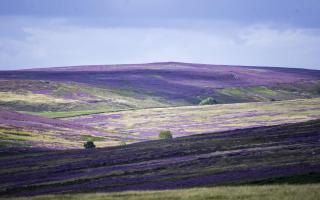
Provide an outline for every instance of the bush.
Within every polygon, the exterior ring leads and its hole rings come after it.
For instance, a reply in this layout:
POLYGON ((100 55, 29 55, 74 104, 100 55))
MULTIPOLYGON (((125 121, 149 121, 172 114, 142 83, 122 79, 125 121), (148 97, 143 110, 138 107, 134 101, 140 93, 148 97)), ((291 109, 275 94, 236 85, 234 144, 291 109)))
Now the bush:
POLYGON ((160 131, 159 135, 159 139, 172 139, 173 137, 170 131, 168 130, 163 130, 165 131, 160 131))
POLYGON ((85 143, 84 144, 85 149, 91 149, 97 147, 95 145, 92 141, 88 141, 85 143))
POLYGON ((218 102, 214 99, 212 97, 208 97, 208 98, 202 100, 199 104, 200 105, 208 105, 217 104, 218 102))

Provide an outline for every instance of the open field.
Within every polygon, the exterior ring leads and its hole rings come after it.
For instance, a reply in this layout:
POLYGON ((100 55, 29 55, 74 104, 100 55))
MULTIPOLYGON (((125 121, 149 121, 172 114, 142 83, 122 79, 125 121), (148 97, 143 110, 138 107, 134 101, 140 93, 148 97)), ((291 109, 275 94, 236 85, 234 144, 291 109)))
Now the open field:
POLYGON ((224 187, 200 188, 190 189, 170 190, 158 191, 136 192, 107 193, 80 194, 60 195, 51 195, 20 198, 5 198, 8 200, 78 200, 88 200, 86 199, 95 200, 169 200, 203 200, 207 199, 226 200, 237 200, 241 199, 254 200, 295 200, 317 200, 320 195, 320 184, 307 184, 305 185, 282 185, 260 186, 250 186, 224 187))
POLYGON ((27 112, 33 114, 55 118, 75 116, 79 116, 83 114, 92 113, 111 112, 125 110, 134 110, 138 109, 193 105, 197 105, 208 98, 214 98, 213 104, 248 102, 266 102, 279 100, 304 99, 320 97, 320 82, 312 82, 288 84, 281 84, 270 87, 263 86, 243 87, 232 87, 220 89, 216 89, 209 93, 204 92, 197 96, 195 101, 189 102, 176 101, 175 99, 165 99, 165 97, 154 95, 138 93, 131 91, 109 90, 81 84, 73 83, 63 83, 44 81, 12 80, 8 81, 0 80, 0 107, 17 111, 27 112))
MULTIPOLYGON (((50 81, 34 80, 0 80, 0 107, 17 111, 23 111, 43 115, 54 113, 53 116, 60 117, 79 115, 90 112, 108 112, 143 108, 160 107, 167 107, 173 105, 162 99, 128 91, 104 89, 82 84, 69 82, 63 83, 50 81), (65 112, 70 112, 69 115, 65 112)), ((176 106, 180 104, 172 104, 176 106)))
MULTIPOLYGON (((101 138, 95 143, 99 147, 113 146, 116 145, 158 139, 158 135, 161 130, 170 130, 174 137, 178 137, 209 132, 214 132, 238 129, 242 128, 255 127, 288 123, 301 122, 320 118, 320 98, 306 99, 285 101, 252 103, 228 104, 223 105, 193 106, 149 109, 98 114, 92 114, 89 112, 69 112, 60 113, 59 117, 65 117, 79 114, 81 117, 74 117, 59 119, 52 119, 8 111, 0 111, 0 126, 1 148, 19 147, 34 147, 50 149, 83 148, 83 144, 89 136, 101 138)), ((55 113, 46 113, 53 117, 57 117, 55 113)))
POLYGON ((117 145, 126 138, 113 133, 111 134, 102 130, 98 130, 89 126, 82 124, 78 124, 56 119, 52 119, 25 114, 4 110, 0 110, 0 153, 9 151, 18 147, 23 148, 32 148, 32 147, 44 149, 56 149, 79 148, 83 148, 83 144, 87 139, 89 137, 97 137, 100 139, 97 143, 98 147, 103 146, 110 146, 117 145))
POLYGON ((104 130, 108 132, 123 135, 132 135, 146 140, 153 139, 157 139, 158 135, 161 130, 170 130, 174 137, 178 137, 183 136, 208 132, 213 132, 237 129, 242 128, 255 127, 288 123, 300 122, 320 118, 320 97, 313 99, 306 99, 272 102, 248 103, 200 106, 192 106, 168 108, 146 109, 131 111, 127 111, 112 113, 108 113, 89 115, 78 117, 68 118, 66 121, 83 124, 104 130))
POLYGON ((97 192, 113 191, 178 189, 204 186, 241 184, 286 183, 298 184, 311 183, 319 183, 320 163, 320 120, 301 123, 246 129, 215 133, 196 135, 168 140, 149 141, 122 146, 89 150, 45 151, 3 156, 0 163, 0 175, 2 179, 0 186, 0 195, 32 195, 62 193, 97 192))

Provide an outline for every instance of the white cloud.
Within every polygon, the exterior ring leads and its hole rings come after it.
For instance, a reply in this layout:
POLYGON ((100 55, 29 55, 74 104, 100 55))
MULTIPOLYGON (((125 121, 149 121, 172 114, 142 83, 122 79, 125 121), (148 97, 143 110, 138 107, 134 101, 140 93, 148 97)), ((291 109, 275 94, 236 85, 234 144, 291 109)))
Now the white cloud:
POLYGON ((320 68, 320 61, 318 57, 320 53, 320 30, 302 29, 279 29, 272 26, 262 25, 237 25, 230 23, 203 23, 201 27, 179 28, 168 27, 164 28, 154 28, 142 27, 138 28, 122 27, 108 27, 102 28, 71 25, 62 20, 55 20, 55 23, 32 25, 20 24, 19 28, 21 37, 6 35, 0 37, 0 70, 34 67, 98 64, 155 62, 160 61, 178 61, 200 63, 245 65, 299 67, 320 68))

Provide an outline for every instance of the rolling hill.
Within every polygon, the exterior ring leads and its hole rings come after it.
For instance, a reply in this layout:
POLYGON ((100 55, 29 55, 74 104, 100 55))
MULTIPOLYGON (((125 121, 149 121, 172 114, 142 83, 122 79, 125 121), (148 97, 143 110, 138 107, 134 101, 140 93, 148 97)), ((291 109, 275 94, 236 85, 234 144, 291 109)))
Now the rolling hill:
POLYGON ((81 148, 83 147, 83 143, 89 139, 100 142, 102 146, 117 145, 126 136, 120 136, 117 134, 111 134, 100 129, 96 129, 90 126, 70 122, 57 119, 53 119, 25 114, 4 110, 0 110, 0 155, 5 155, 11 151, 34 149, 60 149, 81 148))
POLYGON ((103 192, 109 191, 181 189, 186 188, 203 186, 249 184, 288 184, 319 183, 320 163, 320 120, 300 123, 254 128, 196 135, 167 140, 148 141, 124 146, 91 150, 79 150, 47 151, 28 153, 1 157, 0 168, 0 175, 2 180, 0 184, 0 195, 30 195, 66 193, 103 192))
POLYGON ((83 148, 83 143, 88 140, 94 141, 98 147, 102 147, 118 145, 158 139, 158 135, 161 130, 170 130, 174 137, 178 137, 209 132, 216 132, 244 128, 300 122, 316 119, 320 119, 320 98, 306 99, 282 101, 270 102, 259 102, 217 105, 197 106, 189 106, 169 108, 139 109, 141 110, 114 112, 110 113, 94 114, 87 113, 81 116, 58 119, 53 119, 5 110, 0 112, 0 144, 3 151, 7 152, 7 148, 11 149, 15 147, 51 149, 83 148))
POLYGON ((236 199, 253 198, 263 199, 272 193, 287 199, 292 199, 306 195, 311 198, 319 196, 320 172, 320 72, 316 70, 262 67, 234 66, 166 62, 142 64, 79 66, 31 69, 11 71, 0 71, 0 197, 15 199, 19 196, 28 196, 54 194, 54 196, 28 197, 24 199, 82 199, 86 198, 99 199, 136 199, 154 196, 166 199, 196 199, 200 198, 236 199), (158 140, 158 133, 163 130, 169 130, 173 135, 173 139, 158 140), (87 141, 93 141, 98 148, 94 149, 84 149, 83 144, 87 141), (107 192, 108 194, 95 194, 98 192, 107 192), (145 190, 161 190, 147 192, 145 190))
POLYGON ((71 67, 43 68, 15 71, 0 71, 0 106, 18 111, 37 112, 52 112, 81 111, 86 113, 105 112, 146 108, 181 106, 204 104, 216 104, 250 102, 272 101, 320 97, 320 72, 316 70, 256 67, 213 65, 169 62, 165 63, 159 63, 123 65, 77 66, 71 67))
POLYGON ((216 105, 196 106, 191 106, 164 108, 144 109, 132 111, 126 111, 111 113, 95 114, 68 118, 64 120, 75 123, 79 123, 105 130, 112 133, 135 136, 145 140, 158 139, 158 135, 161 130, 170 130, 174 137, 178 137, 202 133, 223 131, 243 128, 299 122, 320 118, 320 98, 304 99, 272 102, 244 103, 216 105))

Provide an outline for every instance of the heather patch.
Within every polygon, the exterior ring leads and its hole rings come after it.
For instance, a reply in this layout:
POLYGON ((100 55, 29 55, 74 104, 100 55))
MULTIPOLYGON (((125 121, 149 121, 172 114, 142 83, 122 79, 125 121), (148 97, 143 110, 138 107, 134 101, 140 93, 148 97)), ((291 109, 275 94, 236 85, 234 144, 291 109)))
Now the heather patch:
POLYGON ((278 184, 287 182, 299 184, 316 183, 319 171, 320 153, 318 128, 319 130, 319 120, 302 123, 245 129, 215 133, 196 135, 168 140, 150 141, 110 148, 98 148, 94 150, 72 150, 44 152, 38 155, 33 153, 26 154, 19 159, 7 157, 0 164, 0 174, 4 181, 0 184, 1 194, 28 195, 48 194, 66 192, 74 192, 95 191, 107 191, 173 189, 216 185, 230 185, 244 183, 253 184, 278 184))
POLYGON ((66 121, 84 124, 109 131, 116 134, 137 136, 141 139, 153 139, 157 138, 158 134, 161 130, 171 130, 176 138, 177 137, 208 132, 214 132, 252 127, 258 127, 262 125, 270 125, 299 122, 320 118, 320 98, 306 99, 283 101, 270 102, 252 103, 228 104, 221 105, 199 106, 177 107, 149 109, 130 111, 125 111, 108 114, 107 113, 90 115, 79 117, 67 118, 66 121))

